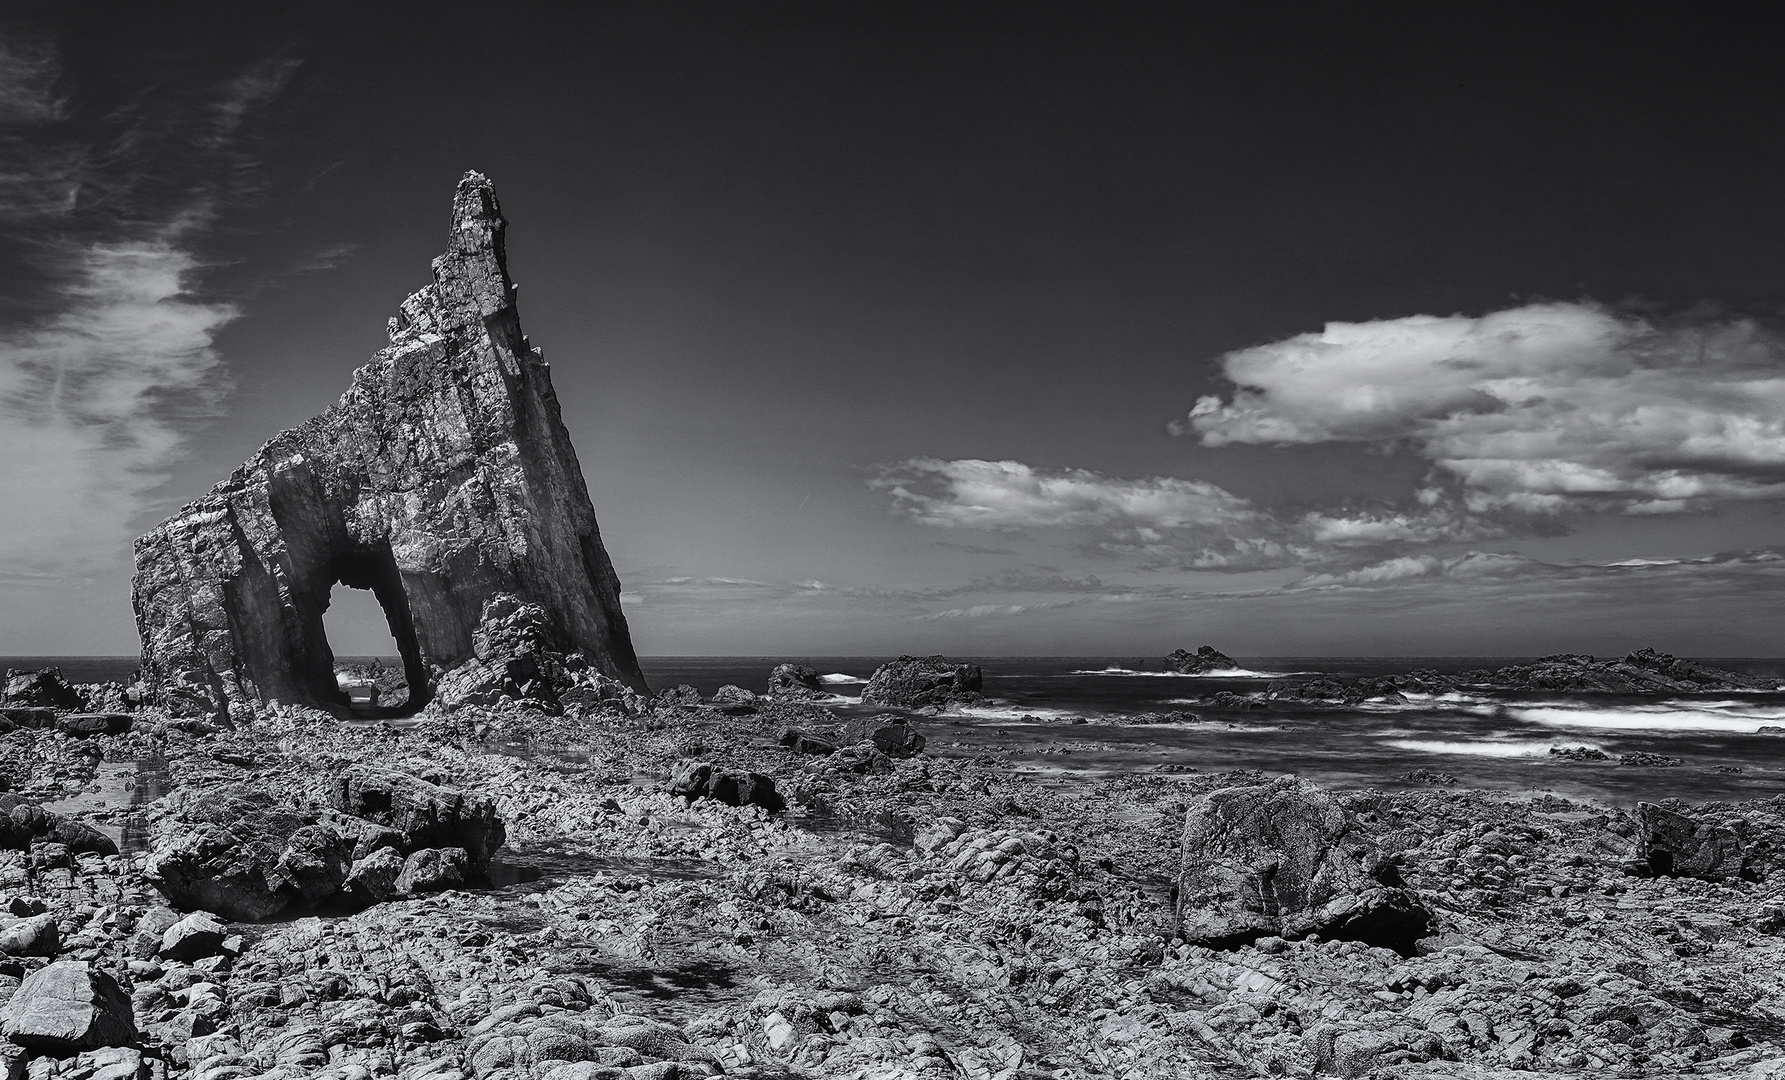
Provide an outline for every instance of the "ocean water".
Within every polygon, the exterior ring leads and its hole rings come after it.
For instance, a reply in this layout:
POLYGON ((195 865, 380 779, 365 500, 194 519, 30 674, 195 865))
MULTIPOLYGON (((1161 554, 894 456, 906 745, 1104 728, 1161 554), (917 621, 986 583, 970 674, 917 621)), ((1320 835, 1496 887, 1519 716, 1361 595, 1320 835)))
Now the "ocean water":
MULTIPOLYGON (((1620 804, 1675 796, 1692 800, 1766 798, 1785 793, 1785 691, 1663 696, 1459 693, 1343 708, 1278 702, 1261 709, 1215 709, 1205 699, 1221 690, 1258 695, 1276 679, 1404 673, 1423 668, 1450 672, 1503 666, 1530 658, 1439 657, 1396 658, 1242 657, 1237 670, 1202 677, 1168 674, 1157 657, 960 657, 983 667, 988 704, 956 716, 918 719, 933 753, 956 756, 996 755, 1042 780, 1068 782, 1075 777, 1149 773, 1165 776, 1250 768, 1344 786, 1411 787, 1422 783, 1408 776, 1422 771, 1451 775, 1462 785, 1620 804), (1620 756, 1640 752, 1684 759, 1678 767, 1623 765, 1620 756), (1551 748, 1599 749, 1609 760, 1578 762, 1557 758, 1551 748), (1144 714, 1178 714, 1170 723, 1134 723, 1144 714)), ((707 695, 728 682, 761 692, 773 665, 790 659, 815 667, 832 696, 827 703, 844 714, 885 712, 859 703, 862 686, 884 657, 655 657, 642 660, 647 677, 657 689, 686 682, 707 695)), ((129 678, 136 668, 135 657, 0 658, 0 667, 59 666, 72 681, 129 678)), ((1712 659, 1716 666, 1785 682, 1785 659, 1712 659)))

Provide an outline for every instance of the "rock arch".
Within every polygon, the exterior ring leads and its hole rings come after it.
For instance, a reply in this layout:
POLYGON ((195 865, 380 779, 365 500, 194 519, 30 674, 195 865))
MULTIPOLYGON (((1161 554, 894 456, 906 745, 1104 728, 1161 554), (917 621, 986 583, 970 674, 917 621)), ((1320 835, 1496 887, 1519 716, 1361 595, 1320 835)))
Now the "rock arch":
POLYGON ((159 703, 178 714, 228 717, 268 700, 344 709, 321 619, 335 583, 373 590, 386 612, 413 694, 426 701, 445 674, 476 658, 489 612, 527 611, 538 647, 576 658, 574 665, 647 693, 619 601, 620 589, 542 355, 522 333, 504 252, 504 222, 490 181, 472 171, 457 185, 448 251, 433 261, 433 282, 407 298, 388 326, 391 345, 358 370, 342 399, 319 416, 276 436, 224 481, 137 541, 133 595, 145 675, 159 703))

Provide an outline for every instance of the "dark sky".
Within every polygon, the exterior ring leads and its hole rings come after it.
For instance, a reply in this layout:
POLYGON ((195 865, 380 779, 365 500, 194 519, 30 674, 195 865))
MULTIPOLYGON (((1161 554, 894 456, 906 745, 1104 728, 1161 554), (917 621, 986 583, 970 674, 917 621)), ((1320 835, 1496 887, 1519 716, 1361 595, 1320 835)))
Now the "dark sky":
MULTIPOLYGON (((332 403, 443 244, 453 182, 474 167, 498 185, 527 333, 546 350, 643 653, 1156 653, 1205 641, 1241 654, 1605 652, 1648 644, 1687 654, 1777 655, 1778 500, 1785 495, 1781 137, 1785 108, 1769 37, 1754 23, 1681 10, 1572 17, 1541 9, 1425 21, 1295 5, 1240 16, 1167 18, 1009 5, 861 12, 844 6, 640 5, 112 5, 17 6, 2 22, 0 286, 0 494, 26 511, 0 532, 0 653, 131 652, 128 539, 222 477, 267 438, 332 403)), ((343 599, 337 651, 384 650, 363 607, 343 599)))

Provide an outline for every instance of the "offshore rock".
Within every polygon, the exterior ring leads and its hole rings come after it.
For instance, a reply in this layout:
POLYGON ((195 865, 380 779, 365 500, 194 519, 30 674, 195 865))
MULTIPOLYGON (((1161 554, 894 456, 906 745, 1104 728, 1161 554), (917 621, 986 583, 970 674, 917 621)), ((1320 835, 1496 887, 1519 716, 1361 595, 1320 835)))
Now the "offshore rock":
POLYGON ((976 664, 951 664, 939 656, 918 658, 907 655, 878 667, 863 690, 861 702, 867 704, 936 711, 963 704, 975 704, 981 702, 982 672, 976 664))
POLYGON ((1291 776, 1263 784, 1225 788, 1203 795, 1188 807, 1183 835, 1177 906, 1179 932, 1187 942, 1215 948, 1231 948, 1269 935, 1293 940, 1317 933, 1326 938, 1357 940, 1407 953, 1429 931, 1432 917, 1423 902, 1404 885, 1395 866, 1381 855, 1335 798, 1323 790, 1291 776))
POLYGON ((1623 659, 1601 660, 1586 654, 1559 654, 1545 657, 1530 665, 1516 665, 1488 671, 1469 671, 1455 677, 1456 682, 1504 689, 1571 692, 1646 693, 1704 692, 1730 690, 1771 690, 1779 687, 1779 680, 1748 676, 1645 648, 1629 653, 1623 659))
POLYGON ((325 413, 276 436, 235 473, 137 542, 133 600, 142 646, 143 674, 155 703, 178 715, 225 717, 269 700, 347 711, 322 623, 335 584, 370 590, 378 597, 403 660, 411 710, 428 703, 445 674, 475 660, 478 669, 459 695, 469 702, 487 694, 549 700, 550 680, 579 669, 647 693, 619 601, 620 590, 542 357, 522 332, 504 253, 504 223, 490 181, 473 171, 456 188, 449 248, 433 262, 433 282, 407 298, 389 327, 391 344, 357 372, 347 393, 325 413))
POLYGON ((1239 665, 1231 658, 1209 646, 1203 645, 1193 654, 1183 649, 1177 649, 1164 658, 1169 670, 1181 674, 1204 674, 1214 671, 1229 671, 1237 669, 1239 665))
POLYGON ((767 691, 770 696, 798 699, 811 699, 826 696, 817 671, 809 666, 790 663, 783 663, 774 668, 770 674, 767 691))

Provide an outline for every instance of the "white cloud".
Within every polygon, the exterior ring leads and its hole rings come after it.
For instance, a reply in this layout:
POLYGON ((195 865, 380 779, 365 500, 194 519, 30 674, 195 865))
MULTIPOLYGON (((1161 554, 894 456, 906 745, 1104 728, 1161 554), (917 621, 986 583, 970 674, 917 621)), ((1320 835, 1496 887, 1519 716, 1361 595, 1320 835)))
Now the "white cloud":
POLYGON ((1018 461, 952 460, 915 458, 886 469, 872 484, 891 493, 898 505, 920 523, 945 527, 1004 528, 1115 526, 1131 529, 1141 536, 1147 530, 1223 527, 1252 522, 1261 516, 1244 500, 1211 483, 1157 477, 1137 480, 1111 478, 1086 470, 1040 471, 1018 461))
POLYGON ((1587 303, 1524 306, 1475 318, 1419 316, 1362 323, 1330 323, 1323 331, 1230 353, 1221 362, 1236 389, 1229 397, 1205 396, 1171 429, 1212 447, 1241 443, 1404 442, 1412 445, 1456 484, 1469 511, 1536 514, 1605 509, 1648 514, 1678 512, 1722 501, 1785 498, 1785 342, 1752 320, 1734 319, 1687 327, 1663 326, 1587 303))
POLYGON ((192 107, 152 113, 147 107, 122 109, 95 125, 72 114, 58 90, 59 67, 54 49, 41 43, 0 42, 0 221, 7 222, 9 255, 30 272, 12 277, 11 324, 0 326, 0 517, 0 560, 9 581, 53 586, 92 576, 123 560, 158 487, 185 452, 185 439, 194 422, 215 413, 228 386, 215 344, 217 333, 240 313, 236 305, 197 293, 207 263, 198 249, 221 206, 252 174, 252 164, 234 140, 244 120, 285 84, 291 64, 258 67, 192 107))

